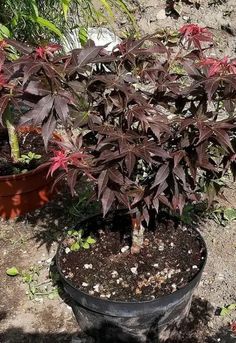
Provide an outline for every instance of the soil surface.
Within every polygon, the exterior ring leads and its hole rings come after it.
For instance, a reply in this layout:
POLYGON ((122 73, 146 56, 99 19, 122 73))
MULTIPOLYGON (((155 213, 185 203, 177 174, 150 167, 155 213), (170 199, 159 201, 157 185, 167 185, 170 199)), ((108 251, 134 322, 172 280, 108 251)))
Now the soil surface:
POLYGON ((29 152, 34 153, 42 157, 33 159, 27 163, 22 162, 12 163, 10 148, 8 141, 8 136, 6 130, 1 130, 0 133, 0 176, 10 175, 15 174, 21 173, 23 171, 29 171, 34 169, 41 164, 47 161, 52 154, 50 150, 53 146, 51 143, 48 154, 45 150, 44 143, 42 139, 41 135, 36 132, 27 132, 29 133, 21 132, 18 133, 19 144, 21 156, 24 155, 28 155, 29 152))
MULTIPOLYGON (((105 223, 97 218, 86 224, 92 229, 90 235, 96 235, 96 243, 90 246, 89 250, 81 248, 77 251, 68 250, 77 241, 69 236, 62 244, 59 264, 64 277, 81 290, 94 296, 119 301, 143 301, 152 300, 164 295, 170 294, 184 286, 193 279, 205 261, 205 251, 204 247, 201 243, 200 237, 196 231, 187 228, 183 226, 177 225, 171 220, 159 223, 158 229, 151 231, 147 231, 144 236, 144 246, 139 254, 131 254, 129 246, 130 242, 130 227, 131 225, 129 217, 120 214, 108 219, 105 223), (128 228, 123 233, 119 228, 128 228), (98 228, 98 233, 93 229, 98 228)), ((80 229, 84 230, 86 228, 82 225, 80 229)))
MULTIPOLYGON (((39 273, 40 282, 49 281, 49 269, 61 236, 68 227, 73 227, 71 220, 73 214, 74 221, 81 220, 82 214, 78 209, 79 200, 72 202, 69 196, 65 198, 65 191, 55 201, 49 204, 42 209, 15 221, 0 221, 0 286, 1 290, 0 303, 0 343, 44 343, 61 342, 70 343, 73 337, 77 336, 80 330, 75 320, 70 305, 70 300, 62 294, 52 299, 38 295, 30 299, 28 284, 22 282, 21 275, 13 278, 6 275, 6 269, 13 266, 21 270, 28 270, 33 266, 41 266, 39 273)), ((198 225, 208 247, 208 258, 202 279, 194 297, 189 317, 179 331, 180 338, 168 343, 236 343, 236 336, 230 329, 230 325, 236 321, 236 311, 231 311, 227 316, 219 316, 219 308, 236 302, 236 269, 235 264, 236 242, 236 221, 230 222, 224 227, 211 220, 206 220, 198 225)), ((183 24, 189 22, 196 23, 212 28, 216 41, 216 45, 212 52, 222 55, 235 56, 236 44, 236 0, 203 0, 175 1, 175 5, 178 15, 166 12, 167 0, 133 0, 129 2, 132 6, 142 33, 149 33, 166 28, 177 29, 183 24)), ((225 191, 230 203, 221 203, 221 205, 236 208, 236 185, 225 191)), ((127 23, 126 18, 116 18, 120 30, 125 30, 127 23)), ((102 337, 103 332, 98 332, 98 336, 102 337)), ((52 281, 50 287, 54 288, 52 281)))

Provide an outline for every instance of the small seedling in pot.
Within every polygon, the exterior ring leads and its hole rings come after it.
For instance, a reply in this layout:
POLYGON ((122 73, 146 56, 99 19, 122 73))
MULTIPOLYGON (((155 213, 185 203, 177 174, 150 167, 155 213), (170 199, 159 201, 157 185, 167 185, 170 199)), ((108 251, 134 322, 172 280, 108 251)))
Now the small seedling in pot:
POLYGON ((19 159, 20 162, 26 164, 28 164, 29 165, 32 161, 37 160, 39 160, 42 156, 39 154, 37 154, 33 152, 29 152, 28 154, 22 154, 20 158, 19 159))
POLYGON ((84 235, 84 230, 80 229, 81 230, 69 230, 68 233, 71 239, 70 241, 69 248, 72 251, 78 251, 80 248, 89 249, 92 244, 96 243, 96 241, 93 237, 89 236, 87 237, 83 237, 84 235))

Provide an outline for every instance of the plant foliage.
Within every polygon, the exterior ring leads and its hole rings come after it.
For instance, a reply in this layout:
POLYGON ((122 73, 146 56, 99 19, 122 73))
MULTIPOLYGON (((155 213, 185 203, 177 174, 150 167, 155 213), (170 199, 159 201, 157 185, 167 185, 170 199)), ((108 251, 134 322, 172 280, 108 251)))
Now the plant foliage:
POLYGON ((17 106, 19 101, 27 102, 28 109, 21 119, 21 123, 30 123, 41 126, 46 146, 58 121, 64 124, 68 133, 72 122, 79 135, 73 139, 71 135, 68 143, 64 143, 51 161, 50 174, 60 168, 65 170, 72 192, 80 175, 85 175, 94 183, 98 198, 102 204, 104 216, 113 207, 125 207, 142 221, 148 223, 152 212, 158 213, 161 208, 167 208, 181 213, 186 203, 198 201, 202 184, 206 186, 205 191, 210 203, 218 190, 218 181, 230 167, 235 176, 235 120, 236 88, 235 59, 217 59, 206 56, 206 52, 212 43, 212 35, 207 29, 197 28, 192 23, 180 30, 179 39, 176 43, 163 41, 154 35, 137 40, 126 39, 109 53, 104 46, 95 46, 90 40, 83 49, 76 49, 66 55, 58 54, 59 46, 49 45, 35 49, 7 39, 6 44, 12 44, 22 55, 18 60, 8 63, 4 54, 1 54, 2 74, 2 82, 0 114, 4 115, 4 110, 9 103, 17 106))

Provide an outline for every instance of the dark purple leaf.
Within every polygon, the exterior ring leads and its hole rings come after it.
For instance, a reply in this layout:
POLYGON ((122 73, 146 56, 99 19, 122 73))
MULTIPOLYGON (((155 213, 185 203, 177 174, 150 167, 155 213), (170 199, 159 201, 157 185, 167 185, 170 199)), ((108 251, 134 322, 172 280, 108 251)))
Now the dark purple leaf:
POLYGON ((103 211, 103 215, 105 216, 111 207, 114 200, 115 200, 115 196, 113 191, 110 190, 112 189, 106 188, 105 191, 104 191, 101 199, 103 211))
POLYGON ((162 183, 166 180, 169 175, 170 169, 169 170, 169 165, 170 164, 166 163, 162 165, 158 170, 155 177, 154 183, 152 185, 151 189, 162 183))

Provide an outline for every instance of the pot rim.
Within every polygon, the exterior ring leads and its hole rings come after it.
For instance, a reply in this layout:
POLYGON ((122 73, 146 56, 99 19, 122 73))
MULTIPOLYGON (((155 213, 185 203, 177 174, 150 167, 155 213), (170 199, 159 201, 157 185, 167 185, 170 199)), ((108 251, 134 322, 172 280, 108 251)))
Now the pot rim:
MULTIPOLYGON (((48 165, 46 161, 45 163, 41 164, 37 167, 36 168, 31 170, 24 173, 14 174, 7 175, 1 176, 0 174, 0 182, 22 179, 30 175, 38 174, 38 173, 42 172, 42 170, 48 169, 48 165)), ((17 130, 20 132, 35 132, 39 133, 41 132, 41 128, 39 128, 31 126, 23 126, 25 127, 21 127, 17 130)), ((62 139, 60 135, 56 132, 55 133, 54 131, 53 136, 55 139, 56 140, 61 141, 62 139)))
MULTIPOLYGON (((85 296, 96 301, 106 302, 111 305, 127 305, 132 304, 130 305, 139 304, 153 304, 158 301, 163 301, 163 299, 167 300, 181 294, 185 290, 191 289, 191 287, 195 282, 195 281, 203 271, 205 267, 207 261, 208 255, 207 247, 204 239, 201 233, 197 227, 190 227, 197 232, 200 240, 204 249, 205 255, 204 261, 198 271, 190 281, 183 287, 178 289, 172 293, 161 296, 151 300, 133 301, 127 301, 111 300, 106 298, 102 298, 91 295, 83 291, 74 285, 70 280, 66 279, 64 275, 61 270, 59 259, 59 255, 62 248, 63 238, 59 244, 57 250, 55 257, 56 263, 56 267, 60 275, 64 282, 68 284, 71 288, 79 292, 85 296)), ((80 222, 84 222, 90 218, 96 217, 97 215, 88 217, 80 222)))

